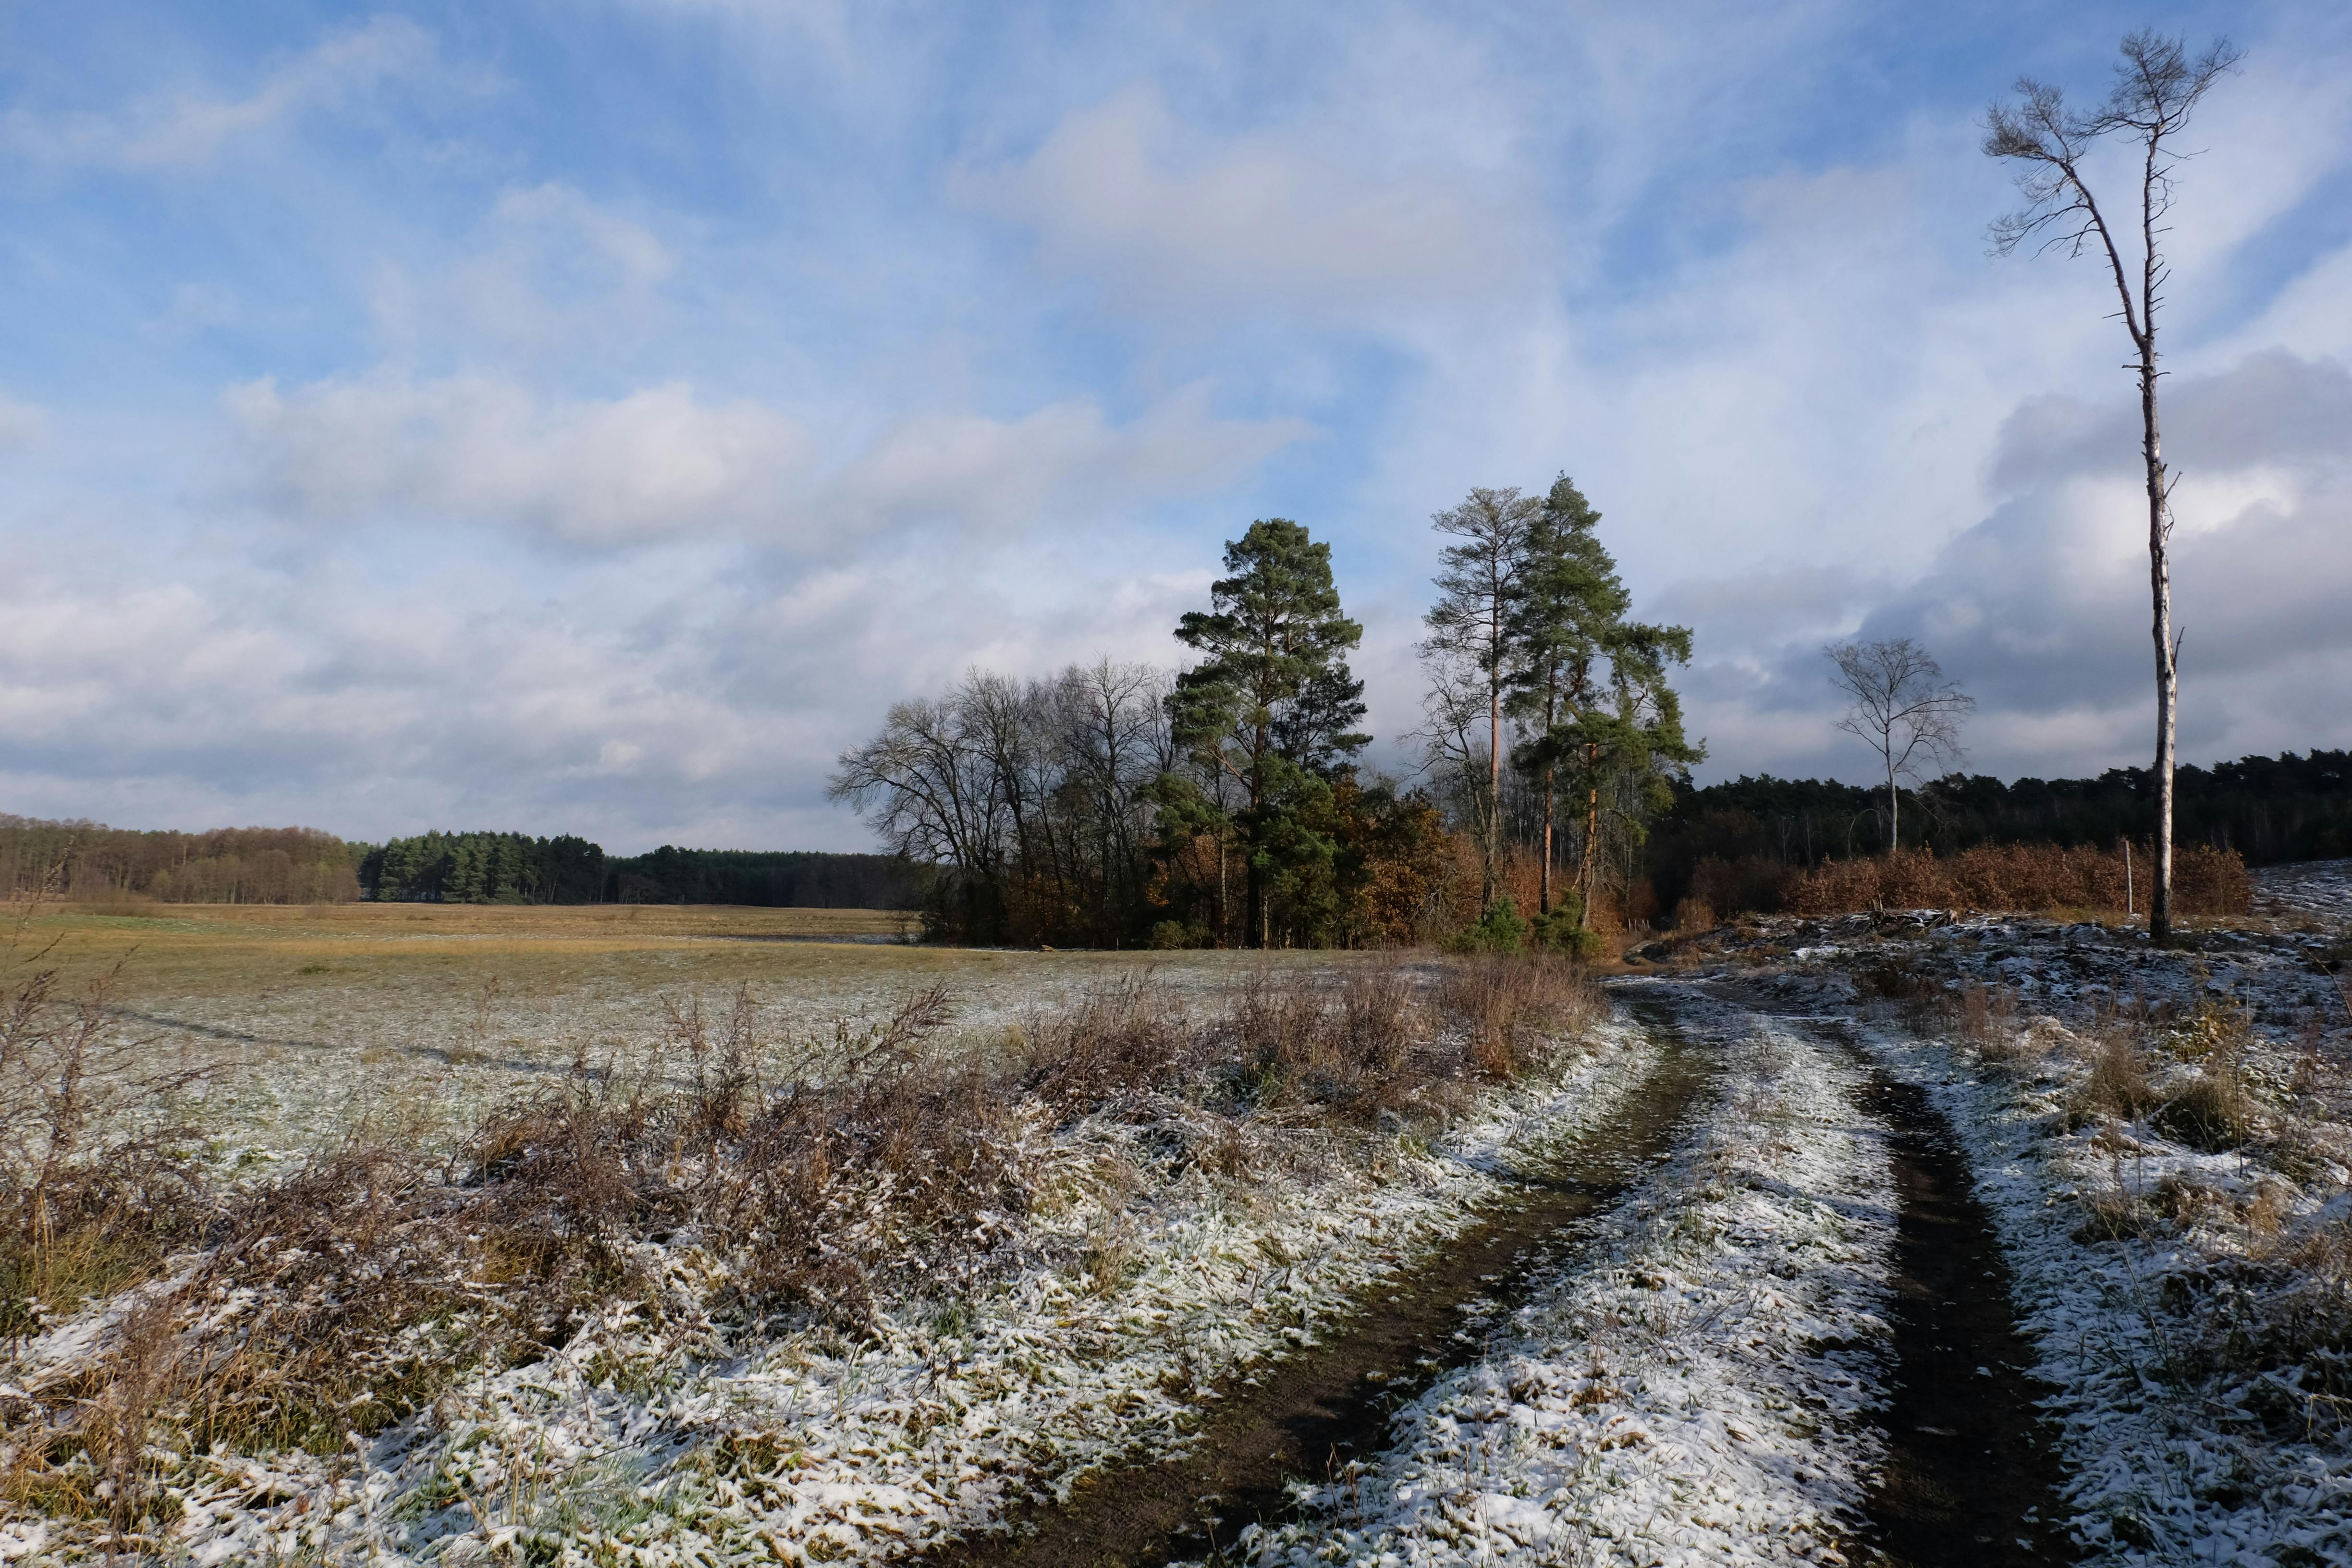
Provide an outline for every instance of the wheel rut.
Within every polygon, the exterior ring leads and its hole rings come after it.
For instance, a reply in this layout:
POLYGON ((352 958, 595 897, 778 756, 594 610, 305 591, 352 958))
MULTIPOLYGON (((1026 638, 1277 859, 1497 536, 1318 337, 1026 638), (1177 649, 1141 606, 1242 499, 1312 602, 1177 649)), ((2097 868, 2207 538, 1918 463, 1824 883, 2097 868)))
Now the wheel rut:
POLYGON ((2030 1374, 2034 1354, 2016 1324, 2010 1276, 1990 1215, 1977 1198, 1967 1156, 1949 1122, 1919 1087, 1891 1077, 1860 1045, 1849 1026, 1816 1026, 1870 1075, 1860 1096, 1862 1109, 1885 1124, 1898 1208, 1892 1322, 1894 1362, 1885 1417, 1887 1462, 1866 1504, 1875 1561, 1888 1568, 1987 1568, 2072 1562, 2076 1554, 2058 1522, 2063 1516, 2054 1487, 2060 1471, 2036 1409, 2048 1389, 2030 1374))
POLYGON ((922 1555, 924 1568, 1133 1568, 1225 1552, 1250 1523, 1289 1518, 1288 1481, 1332 1475, 1349 1459, 1385 1446, 1391 1413, 1484 1349, 1482 1328, 1506 1314, 1537 1281, 1575 1266, 1591 1217, 1627 1193, 1649 1165, 1671 1153, 1712 1074, 1706 1054, 1683 1041, 1666 1007, 1645 1000, 1633 1009, 1664 1048, 1658 1065, 1612 1124, 1551 1151, 1542 1163, 1512 1173, 1515 1197, 1494 1207, 1443 1253, 1386 1288, 1320 1342, 1222 1389, 1195 1440, 1179 1456, 1086 1477, 1066 1505, 1034 1504, 1012 1514, 1012 1531, 965 1540, 922 1555))

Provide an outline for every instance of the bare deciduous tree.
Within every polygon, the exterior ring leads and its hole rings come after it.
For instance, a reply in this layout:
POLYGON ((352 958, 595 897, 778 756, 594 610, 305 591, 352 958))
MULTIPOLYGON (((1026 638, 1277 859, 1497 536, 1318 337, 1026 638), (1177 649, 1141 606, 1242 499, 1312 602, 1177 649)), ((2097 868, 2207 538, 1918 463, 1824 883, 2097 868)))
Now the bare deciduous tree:
POLYGON ((2005 256, 2038 235, 2042 248, 2063 247, 2071 257, 2095 247, 2106 259, 2120 300, 2120 316, 2135 348, 2141 400, 2158 693, 2156 879, 2149 929, 2158 942, 2169 939, 2173 801, 2179 641, 2171 626, 2168 540, 2173 521, 2168 501, 2172 483, 2161 454, 2158 396, 2157 310, 2168 272, 2160 247, 2175 172, 2185 155, 2174 143, 2201 96, 2242 57, 2222 38, 2191 59, 2182 39, 2144 29, 2125 37, 2115 85, 2105 103, 2089 111, 2069 110, 2059 89, 2029 77, 2017 82, 2018 103, 1992 106, 1987 121, 1986 154, 2023 164, 2017 179, 2026 205, 1993 223, 1994 252, 2005 256), (2111 134, 2134 143, 2138 169, 2138 245, 2136 268, 2090 186, 2083 166, 2093 147, 2111 134))
POLYGON ((1823 649, 1835 667, 1833 684, 1851 700, 1849 710, 1836 726, 1872 745, 1881 757, 1888 793, 1888 841, 1890 851, 1899 848, 1898 779, 1919 780, 1918 763, 1930 759, 1948 769, 1963 758, 1958 737, 1959 725, 1975 707, 1975 700, 1945 679, 1935 658, 1908 637, 1866 643, 1848 641, 1823 649))

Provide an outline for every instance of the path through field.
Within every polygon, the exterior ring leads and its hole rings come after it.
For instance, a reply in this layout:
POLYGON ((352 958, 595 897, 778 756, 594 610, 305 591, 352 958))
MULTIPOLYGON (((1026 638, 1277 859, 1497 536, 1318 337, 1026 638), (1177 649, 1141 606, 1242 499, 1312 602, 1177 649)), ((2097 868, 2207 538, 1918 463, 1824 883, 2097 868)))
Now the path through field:
POLYGON ((1490 1328, 1541 1280, 1579 1266, 1589 1217, 1619 1200, 1687 1132, 1686 1119, 1710 1094, 1713 1064, 1682 1040, 1668 1014, 1650 1008, 1644 1021, 1664 1045, 1656 1068, 1613 1122, 1504 1173, 1516 1194, 1417 1272, 1394 1281, 1332 1337, 1223 1392, 1215 1416, 1186 1453, 1159 1464, 1089 1476, 1069 1505, 1014 1521, 1015 1539, 994 1539, 933 1556, 932 1563, 1017 1564, 1023 1568, 1157 1563, 1199 1554, 1227 1555, 1246 1528, 1286 1516, 1289 1483, 1301 1476, 1328 1478, 1381 1446, 1391 1412, 1482 1351, 1490 1328))
MULTIPOLYGON (((2029 1375, 2034 1359, 2017 1325, 2010 1279, 1990 1217, 1976 1198, 1966 1154, 1951 1126, 1921 1089, 1872 1065, 1862 1104, 1886 1124, 1899 1213, 1892 1321, 1895 1361, 1884 1425, 1887 1440, 1886 1464, 1866 1506, 1877 1541, 1893 1563, 1916 1565, 2059 1563, 2068 1556, 2052 1485, 2056 1471, 2033 1406, 2049 1390, 2029 1375)), ((1832 1023, 1828 1032, 1862 1061, 1869 1061, 1843 1025, 1832 1023)))
POLYGON ((1778 1016, 1700 984, 1645 982, 1617 994, 1664 1049, 1635 1110, 1564 1150, 1523 1205, 1499 1215, 1328 1343, 1242 1390, 1185 1458, 1099 1479, 1066 1507, 1031 1516, 1026 1537, 977 1543, 933 1561, 993 1564, 1159 1563, 1192 1559, 1292 1563, 1861 1561, 1915 1568, 2067 1561, 2033 1404, 2048 1391, 2030 1379, 1997 1244, 1953 1131, 1921 1092, 1881 1071, 1843 1018, 1778 1016))

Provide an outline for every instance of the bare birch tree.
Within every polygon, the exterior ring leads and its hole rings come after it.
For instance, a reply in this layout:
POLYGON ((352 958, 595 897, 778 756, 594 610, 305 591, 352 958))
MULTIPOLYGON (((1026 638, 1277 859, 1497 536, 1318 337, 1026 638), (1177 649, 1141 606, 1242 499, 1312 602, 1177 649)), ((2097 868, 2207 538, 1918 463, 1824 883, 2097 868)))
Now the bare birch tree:
POLYGON ((1848 641, 1823 649, 1836 668, 1832 683, 1850 699, 1850 708, 1836 726, 1870 744, 1880 755, 1888 795, 1888 842, 1890 852, 1899 849, 1898 780, 1921 778, 1919 763, 1931 760, 1948 769, 1962 759, 1958 728, 1975 706, 1975 700, 1945 679, 1935 658, 1908 637, 1868 643, 1848 641))
POLYGON ((2149 930, 2159 943, 2170 936, 2173 802, 2179 641, 2171 626, 2168 542, 2173 523, 2168 500, 2172 482, 2162 457, 2158 419, 2157 313, 2168 271, 2160 245, 2172 199, 2174 174, 2186 155, 2175 142, 2204 93, 2243 56, 2222 38, 2191 59, 2183 39, 2144 29, 2124 38, 2115 85, 2104 103, 2088 112, 2067 110, 2059 89, 2029 77, 2019 79, 2015 105, 1994 104, 1988 116, 1984 150, 1989 156, 2022 163, 2017 181, 2025 205, 1992 224, 1995 254, 2006 255, 2038 236, 2041 250, 2062 247, 2072 257, 2095 248, 2107 261, 2120 302, 2119 315, 2134 346, 2141 405, 2158 694, 2156 776, 2155 881, 2149 930), (2130 258, 2088 182, 2083 164, 2095 146, 2111 134, 2134 144, 2137 167, 2137 255, 2130 258))

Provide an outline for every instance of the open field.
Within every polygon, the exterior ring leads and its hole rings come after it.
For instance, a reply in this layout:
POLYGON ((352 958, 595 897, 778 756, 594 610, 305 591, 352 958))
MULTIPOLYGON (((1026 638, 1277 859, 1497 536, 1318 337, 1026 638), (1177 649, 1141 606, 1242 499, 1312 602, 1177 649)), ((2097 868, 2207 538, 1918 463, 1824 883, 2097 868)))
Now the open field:
POLYGON ((1215 989, 1255 968, 1330 970, 1358 961, 1348 954, 1179 954, 1003 952, 908 945, 908 918, 896 911, 641 905, 533 907, 352 903, 317 906, 155 906, 135 916, 92 913, 68 904, 37 914, 25 932, 28 946, 47 946, 68 984, 85 984, 120 965, 107 1005, 161 1057, 205 1069, 205 1121, 220 1141, 278 1153, 335 1138, 362 1114, 425 1131, 451 1125, 520 1086, 566 1070, 578 1059, 633 1058, 668 1028, 673 1008, 725 1012, 740 993, 757 1011, 759 1035, 783 1055, 845 1023, 869 1022, 914 992, 943 984, 954 999, 953 1031, 990 1037, 1026 1010, 1051 1006, 1141 966, 1178 992, 1215 989))

